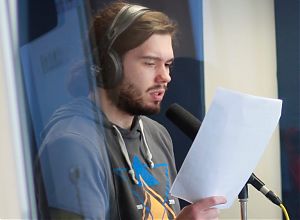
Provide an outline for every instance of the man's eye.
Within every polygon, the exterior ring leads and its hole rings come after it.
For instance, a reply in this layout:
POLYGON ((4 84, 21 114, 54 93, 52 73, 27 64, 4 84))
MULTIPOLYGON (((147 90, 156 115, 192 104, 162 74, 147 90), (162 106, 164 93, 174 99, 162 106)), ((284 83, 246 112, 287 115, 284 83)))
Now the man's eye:
POLYGON ((170 69, 172 69, 173 65, 173 63, 166 63, 165 66, 170 69))
POLYGON ((154 66, 156 64, 152 62, 145 62, 146 65, 150 66, 154 66))

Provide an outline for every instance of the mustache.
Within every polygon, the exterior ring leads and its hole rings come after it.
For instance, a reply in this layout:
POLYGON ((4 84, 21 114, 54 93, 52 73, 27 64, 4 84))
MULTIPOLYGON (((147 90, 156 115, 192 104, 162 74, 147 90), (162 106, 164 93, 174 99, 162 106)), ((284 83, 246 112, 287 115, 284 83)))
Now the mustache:
POLYGON ((163 90, 167 91, 168 87, 167 85, 157 85, 153 86, 147 89, 147 93, 148 92, 152 90, 161 89, 165 89, 163 90))

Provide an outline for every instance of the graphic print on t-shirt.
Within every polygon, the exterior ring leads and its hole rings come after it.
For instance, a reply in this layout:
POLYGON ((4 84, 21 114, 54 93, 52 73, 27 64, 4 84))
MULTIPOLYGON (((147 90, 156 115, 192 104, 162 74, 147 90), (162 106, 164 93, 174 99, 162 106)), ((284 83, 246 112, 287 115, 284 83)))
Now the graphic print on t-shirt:
POLYGON ((135 172, 136 179, 139 181, 137 185, 128 184, 128 181, 133 181, 127 176, 128 169, 120 168, 114 169, 115 174, 117 174, 124 183, 130 186, 132 193, 138 202, 136 206, 140 213, 141 211, 142 220, 158 219, 165 220, 170 219, 174 219, 176 216, 173 210, 169 204, 169 192, 170 186, 168 168, 168 164, 155 164, 154 168, 152 168, 150 172, 146 164, 143 164, 138 157, 139 156, 134 156, 132 160, 132 166, 135 172), (162 177, 155 178, 154 174, 160 175, 162 177), (160 189, 159 192, 156 190, 160 189))

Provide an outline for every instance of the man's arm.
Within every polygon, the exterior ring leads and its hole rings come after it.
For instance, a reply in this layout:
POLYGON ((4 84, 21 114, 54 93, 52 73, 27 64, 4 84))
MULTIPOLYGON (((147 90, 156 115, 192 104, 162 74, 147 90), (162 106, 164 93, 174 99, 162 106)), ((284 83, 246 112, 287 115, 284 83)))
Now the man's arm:
POLYGON ((41 162, 43 178, 47 195, 48 205, 50 210, 51 219, 82 219, 82 217, 92 219, 110 219, 107 216, 110 204, 109 199, 109 181, 108 174, 110 167, 105 161, 105 152, 99 152, 99 147, 94 146, 90 143, 81 138, 70 135, 64 135, 64 136, 48 143, 43 153, 40 158, 41 162))

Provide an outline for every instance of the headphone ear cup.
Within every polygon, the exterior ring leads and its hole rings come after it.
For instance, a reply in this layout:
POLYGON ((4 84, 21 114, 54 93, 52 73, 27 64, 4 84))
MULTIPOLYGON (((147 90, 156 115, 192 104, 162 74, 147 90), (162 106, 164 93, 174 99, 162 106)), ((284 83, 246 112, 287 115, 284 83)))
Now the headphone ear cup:
POLYGON ((108 31, 104 37, 103 45, 105 45, 104 53, 100 58, 101 62, 101 74, 98 75, 97 80, 97 86, 99 86, 108 89, 113 88, 118 85, 121 81, 123 77, 122 69, 122 61, 117 53, 112 48, 115 41, 137 18, 141 16, 146 12, 151 10, 143 6, 126 4, 118 13, 113 21, 111 25, 108 29, 108 31))
POLYGON ((110 50, 109 55, 113 64, 114 70, 112 73, 115 75, 113 77, 115 85, 119 84, 121 81, 123 77, 122 62, 120 59, 119 55, 114 50, 110 50))
POLYGON ((121 82, 122 78, 122 64, 120 59, 116 52, 114 50, 110 50, 105 58, 102 66, 103 66, 102 72, 101 75, 102 79, 101 80, 101 84, 100 86, 107 89, 113 88, 119 84, 121 82))

